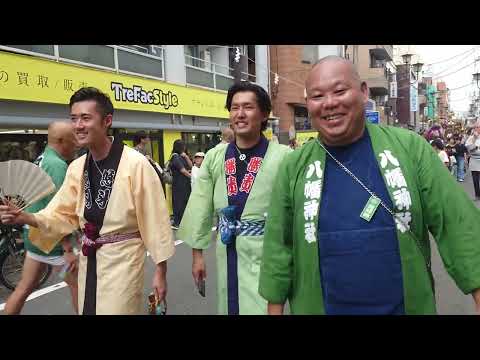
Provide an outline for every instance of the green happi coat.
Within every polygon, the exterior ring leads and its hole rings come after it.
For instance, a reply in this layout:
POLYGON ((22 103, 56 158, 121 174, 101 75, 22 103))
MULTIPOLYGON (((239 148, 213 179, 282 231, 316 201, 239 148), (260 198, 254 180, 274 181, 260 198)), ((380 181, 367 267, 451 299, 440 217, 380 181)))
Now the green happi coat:
MULTIPOLYGON (((212 241, 212 231, 213 219, 220 210, 228 206, 228 202, 224 164, 227 145, 221 144, 208 151, 203 162, 193 190, 190 196, 177 236, 191 247, 197 249, 207 249, 212 241)), ((267 303, 258 293, 258 283, 263 244, 263 236, 237 236, 236 247, 238 263, 238 280, 239 314, 266 314, 267 308, 267 303)), ((268 148, 247 200, 240 220, 264 220, 269 206, 271 194, 275 184, 277 171, 286 154, 292 151, 287 147, 273 142, 269 142, 268 148)), ((219 314, 227 314, 227 256, 226 246, 221 242, 218 233, 216 241, 217 279, 217 301, 219 314)))
MULTIPOLYGON (((367 123, 366 127, 371 138, 372 146, 396 213, 400 214, 420 243, 419 245, 403 225, 396 220, 402 270, 405 307, 406 314, 436 314, 434 289, 431 279, 431 271, 427 268, 430 258, 429 230, 434 237, 446 269, 461 290, 467 294, 480 287, 480 212, 466 193, 455 181, 432 148, 424 139, 412 132, 403 129, 367 123), (397 196, 403 189, 409 192, 411 203, 408 213, 397 196)), ((313 219, 314 235, 306 220, 307 182, 322 180, 327 155, 316 141, 310 141, 288 156, 279 170, 265 230, 263 255, 259 285, 259 293, 271 303, 285 303, 288 298, 292 314, 324 314, 324 309, 320 275, 317 237, 318 221, 318 210, 313 219), (315 171, 315 161, 321 170, 315 171)))

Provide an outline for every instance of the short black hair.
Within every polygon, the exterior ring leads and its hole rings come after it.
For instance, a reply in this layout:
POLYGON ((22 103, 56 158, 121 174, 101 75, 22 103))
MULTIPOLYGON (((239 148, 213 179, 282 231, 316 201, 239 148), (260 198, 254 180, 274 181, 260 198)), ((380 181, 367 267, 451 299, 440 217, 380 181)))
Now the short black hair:
POLYGON ((102 92, 98 89, 93 87, 83 87, 78 90, 71 96, 69 104, 70 108, 71 108, 73 104, 78 102, 92 100, 96 102, 97 106, 97 110, 102 116, 103 119, 108 115, 113 115, 114 111, 114 108, 109 96, 102 92))
MULTIPOLYGON (((272 109, 271 99, 268 93, 260 86, 247 81, 241 81, 243 82, 236 83, 230 87, 227 94, 226 105, 226 109, 230 112, 233 97, 236 93, 241 92, 253 92, 256 96, 256 100, 259 107, 262 112, 268 117, 272 109)), ((261 131, 266 130, 268 124, 268 120, 265 120, 262 124, 261 131)))
POLYGON ((148 138, 148 134, 144 131, 143 130, 138 132, 134 135, 133 140, 134 146, 138 145, 141 141, 143 139, 148 138))
POLYGON ((431 144, 434 147, 438 148, 440 150, 444 150, 444 145, 442 141, 443 140, 436 138, 438 139, 433 140, 431 144))

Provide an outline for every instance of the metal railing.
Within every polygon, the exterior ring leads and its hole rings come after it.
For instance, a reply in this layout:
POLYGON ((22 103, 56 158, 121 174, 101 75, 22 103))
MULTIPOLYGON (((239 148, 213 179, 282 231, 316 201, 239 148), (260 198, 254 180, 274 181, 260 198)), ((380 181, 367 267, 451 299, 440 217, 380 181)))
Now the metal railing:
MULTIPOLYGON (((186 80, 187 84, 194 85, 211 89, 212 88, 221 91, 227 91, 230 86, 234 84, 234 77, 230 75, 235 70, 227 65, 223 65, 185 54, 186 80)), ((242 71, 242 75, 246 75, 250 79, 256 76, 242 71)))
MULTIPOLYGON (((113 71, 119 73, 135 75, 150 78, 164 80, 165 76, 164 65, 164 50, 162 46, 158 45, 75 45, 53 45, 53 53, 27 50, 27 46, 11 46, 0 45, 0 50, 39 57, 57 61, 57 62, 68 63, 105 70, 113 71), (100 61, 86 61, 78 60, 79 56, 85 58, 87 53, 80 51, 82 46, 88 46, 97 47, 97 50, 103 50, 106 56, 100 61), (142 65, 149 71, 142 70, 142 65), (76 55, 65 55, 69 52, 76 55), (141 60, 145 61, 143 65, 141 60)), ((32 44, 32 49, 36 46, 32 44)))

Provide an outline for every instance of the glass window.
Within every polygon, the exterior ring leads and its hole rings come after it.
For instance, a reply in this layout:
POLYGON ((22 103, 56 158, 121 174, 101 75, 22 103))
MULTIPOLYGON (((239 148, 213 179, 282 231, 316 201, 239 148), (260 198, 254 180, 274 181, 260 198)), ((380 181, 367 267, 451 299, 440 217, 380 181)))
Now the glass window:
POLYGON ((318 58, 318 46, 316 45, 304 45, 303 48, 302 62, 311 64, 315 63, 318 58))
POLYGON ((234 79, 230 78, 217 74, 216 75, 216 88, 222 90, 228 91, 228 90, 234 83, 234 79))
POLYGON ((125 51, 118 49, 117 53, 118 55, 118 65, 120 70, 123 70, 136 73, 149 75, 157 77, 163 77, 162 65, 162 61, 160 59, 156 59, 125 51))
POLYGON ((193 84, 206 87, 214 88, 213 77, 213 73, 207 72, 202 70, 186 67, 186 82, 190 84, 193 84))
POLYGON ((59 56, 62 58, 69 59, 92 64, 99 65, 112 68, 115 68, 114 61, 114 49, 110 47, 103 45, 59 45, 59 56))
POLYGON ((187 148, 187 152, 192 158, 198 152, 206 152, 217 145, 221 141, 221 137, 220 133, 182 133, 182 139, 186 144, 187 148))
POLYGON ((4 45, 10 47, 24 50, 43 54, 50 55, 54 56, 54 45, 4 45))
POLYGON ((200 50, 198 45, 186 45, 184 46, 185 54, 189 56, 187 57, 186 58, 186 64, 189 65, 196 67, 204 68, 205 67, 204 62, 204 52, 200 50))
POLYGON ((294 109, 294 115, 295 129, 298 130, 310 130, 311 128, 311 123, 308 117, 308 112, 306 108, 307 107, 295 106, 294 109))

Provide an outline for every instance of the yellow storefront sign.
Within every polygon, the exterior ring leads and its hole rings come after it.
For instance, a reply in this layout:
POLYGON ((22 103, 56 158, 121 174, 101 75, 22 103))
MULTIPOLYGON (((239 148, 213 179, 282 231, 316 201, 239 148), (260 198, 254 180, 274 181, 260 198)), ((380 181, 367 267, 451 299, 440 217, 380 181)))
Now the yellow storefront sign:
POLYGON ((63 104, 68 104, 72 94, 81 87, 92 86, 97 88, 109 95, 115 108, 121 109, 152 112, 170 113, 220 118, 228 118, 228 113, 225 108, 226 94, 183 86, 170 84, 162 81, 120 74, 113 71, 106 71, 91 69, 81 66, 59 63, 52 60, 41 59, 29 56, 5 53, 0 51, 0 98, 5 99, 63 104))
POLYGON ((298 146, 304 145, 302 144, 306 142, 310 139, 313 138, 317 138, 318 134, 319 133, 315 131, 311 131, 309 132, 297 132, 296 135, 296 139, 298 146))

